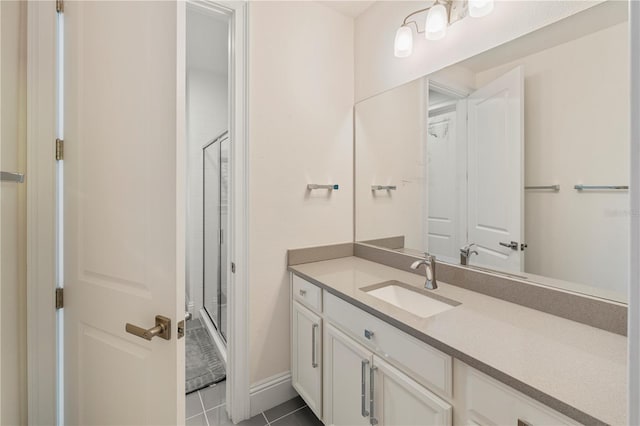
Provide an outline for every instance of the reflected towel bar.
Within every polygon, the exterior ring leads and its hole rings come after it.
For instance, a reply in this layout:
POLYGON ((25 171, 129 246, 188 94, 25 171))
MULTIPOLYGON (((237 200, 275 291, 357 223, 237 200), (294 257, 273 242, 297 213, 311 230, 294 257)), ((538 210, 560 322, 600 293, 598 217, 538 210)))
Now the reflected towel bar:
POLYGON ((575 189, 579 191, 588 190, 628 190, 630 186, 612 185, 606 185, 602 186, 594 185, 588 185, 578 184, 574 186, 574 190, 575 189))
POLYGON ((551 190, 556 192, 560 191, 560 185, 558 184, 553 184, 555 185, 537 186, 525 186, 525 190, 551 190))
POLYGON ((24 181, 24 176, 23 174, 8 172, 0 172, 0 181, 6 182, 10 182, 23 183, 24 181))
POLYGON ((372 185, 371 188, 372 191, 381 190, 396 190, 397 188, 397 186, 393 185, 372 185))
POLYGON ((339 185, 335 184, 308 184, 307 187, 308 190, 320 189, 337 190, 339 189, 339 185))

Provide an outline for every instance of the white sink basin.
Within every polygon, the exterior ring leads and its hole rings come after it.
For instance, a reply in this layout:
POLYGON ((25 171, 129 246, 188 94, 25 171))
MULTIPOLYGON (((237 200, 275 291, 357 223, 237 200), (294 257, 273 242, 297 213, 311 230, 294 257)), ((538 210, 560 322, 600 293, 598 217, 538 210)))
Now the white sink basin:
POLYGON ((446 303, 435 299, 409 287, 408 285, 404 286, 397 282, 391 282, 383 287, 377 286, 369 291, 365 289, 366 293, 422 318, 426 318, 454 308, 458 303, 452 301, 453 304, 446 303))

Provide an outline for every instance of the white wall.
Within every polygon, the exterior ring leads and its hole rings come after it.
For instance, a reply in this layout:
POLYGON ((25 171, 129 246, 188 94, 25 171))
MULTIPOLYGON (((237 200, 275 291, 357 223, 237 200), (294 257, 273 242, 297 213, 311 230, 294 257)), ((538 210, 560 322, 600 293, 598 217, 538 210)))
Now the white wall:
POLYGON ((629 80, 628 31, 626 22, 578 39, 477 74, 477 87, 485 84, 518 65, 523 65, 525 74, 525 181, 527 185, 561 184, 560 193, 527 191, 525 197, 525 237, 529 246, 525 254, 525 271, 531 273, 594 286, 617 293, 617 298, 624 300, 627 292, 628 272, 629 221, 626 213, 629 202, 629 192, 577 192, 572 187, 578 183, 597 185, 629 185, 629 80))
POLYGON ((224 46, 227 42, 227 23, 211 16, 188 10, 187 15, 187 132, 188 154, 188 206, 187 231, 188 235, 187 256, 187 301, 193 305, 193 315, 198 316, 203 303, 203 158, 202 147, 228 128, 228 76, 226 71, 228 62, 227 52, 219 48, 220 37, 224 46))
MULTIPOLYGON (((25 184, 1 183, 0 192, 1 204, 0 219, 1 251, 0 263, 0 424, 5 425, 27 424, 26 321, 26 189, 29 180, 25 184)), ((0 169, 4 171, 25 172, 26 166, 26 66, 27 2, 1 1, 0 5, 1 99, 0 169)))
POLYGON ((445 39, 437 41, 428 41, 421 37, 415 37, 413 56, 406 58, 394 58, 393 47, 395 33, 406 15, 425 6, 423 1, 387 1, 377 2, 355 20, 355 99, 361 100, 441 69, 576 13, 600 3, 600 1, 509 1, 498 1, 492 14, 480 19, 467 18, 451 26, 445 39))
POLYGON ((313 2, 251 2, 250 7, 250 130, 250 242, 250 379, 253 384, 290 370, 289 283, 286 268, 286 250, 290 248, 351 241, 353 236, 353 177, 352 173, 353 151, 353 20, 323 5, 313 2), (307 183, 337 183, 341 188, 329 194, 325 191, 306 192, 307 183))
POLYGON ((422 204, 426 182, 426 155, 424 151, 427 113, 426 108, 428 101, 425 97, 424 79, 419 79, 359 103, 355 107, 356 197, 356 240, 361 241, 396 236, 405 236, 405 247, 417 248, 424 247, 426 240, 426 223, 423 219, 426 215, 426 206, 422 204), (397 185, 396 191, 371 191, 371 185, 397 185))

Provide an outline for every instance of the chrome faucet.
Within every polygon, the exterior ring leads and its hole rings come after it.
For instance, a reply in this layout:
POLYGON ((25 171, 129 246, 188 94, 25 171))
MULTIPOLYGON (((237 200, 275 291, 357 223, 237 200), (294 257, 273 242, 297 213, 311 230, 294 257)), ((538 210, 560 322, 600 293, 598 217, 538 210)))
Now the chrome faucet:
POLYGON ((411 268, 417 270, 421 265, 425 265, 425 275, 426 273, 425 289, 434 290, 438 288, 436 278, 436 257, 425 252, 425 259, 416 261, 412 263, 411 268))
POLYGON ((477 244, 473 243, 469 243, 460 249, 460 264, 464 266, 468 265, 471 255, 474 254, 478 255, 478 251, 471 249, 477 244))

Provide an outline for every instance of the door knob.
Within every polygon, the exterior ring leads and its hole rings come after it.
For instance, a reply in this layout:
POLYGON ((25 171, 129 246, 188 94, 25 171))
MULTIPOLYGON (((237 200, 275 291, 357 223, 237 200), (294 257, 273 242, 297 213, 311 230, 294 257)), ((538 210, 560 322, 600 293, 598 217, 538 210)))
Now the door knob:
POLYGON ((157 336, 166 340, 170 340, 171 336, 171 321, 169 318, 159 315, 155 316, 155 326, 149 329, 147 329, 128 323, 127 323, 125 328, 126 332, 130 333, 150 341, 152 338, 157 336))

